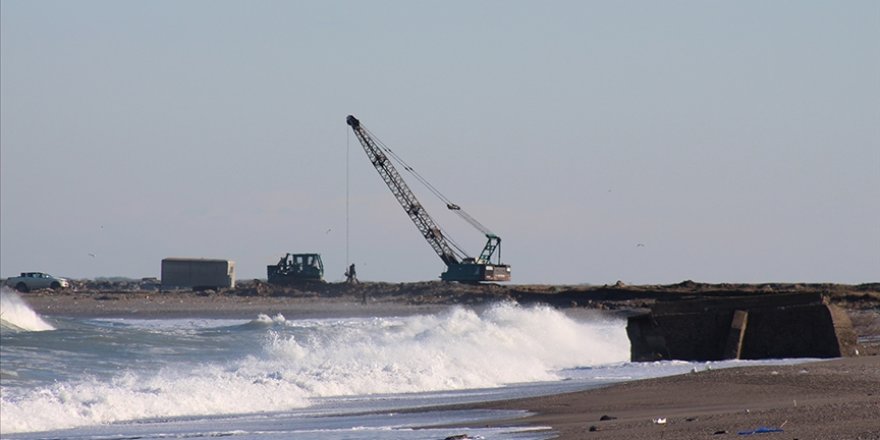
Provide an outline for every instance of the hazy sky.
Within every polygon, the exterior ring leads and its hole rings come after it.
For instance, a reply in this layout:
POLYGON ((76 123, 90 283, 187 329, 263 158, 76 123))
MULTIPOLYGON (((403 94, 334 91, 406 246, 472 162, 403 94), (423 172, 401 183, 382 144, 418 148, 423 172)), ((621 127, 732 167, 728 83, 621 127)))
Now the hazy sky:
MULTIPOLYGON (((444 267, 386 188, 344 121, 351 113, 446 194, 503 238, 502 251, 517 283, 626 283, 803 281, 853 283, 880 280, 880 1, 548 1, 1 1, 0 14, 0 275, 7 277, 22 271, 43 271, 76 278, 104 276, 158 277, 161 259, 170 255, 235 259, 239 279, 259 277, 286 252, 321 252, 329 281, 342 280, 346 261, 346 157, 350 168, 350 256, 363 280, 435 280, 444 267)), ((410 176, 404 175, 437 221, 472 254, 479 254, 485 238, 444 208, 410 176)))

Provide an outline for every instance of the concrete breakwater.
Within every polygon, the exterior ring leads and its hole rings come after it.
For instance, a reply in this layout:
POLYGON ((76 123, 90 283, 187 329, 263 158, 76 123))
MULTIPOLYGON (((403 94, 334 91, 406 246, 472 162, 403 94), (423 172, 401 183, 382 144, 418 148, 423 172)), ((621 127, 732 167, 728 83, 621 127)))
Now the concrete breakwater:
POLYGON ((818 293, 789 293, 774 295, 694 299, 671 302, 661 301, 651 305, 650 312, 628 317, 627 331, 631 344, 631 357, 633 361, 652 361, 666 359, 693 360, 756 359, 804 357, 826 358, 858 355, 857 338, 850 319, 843 309, 831 304, 818 293))

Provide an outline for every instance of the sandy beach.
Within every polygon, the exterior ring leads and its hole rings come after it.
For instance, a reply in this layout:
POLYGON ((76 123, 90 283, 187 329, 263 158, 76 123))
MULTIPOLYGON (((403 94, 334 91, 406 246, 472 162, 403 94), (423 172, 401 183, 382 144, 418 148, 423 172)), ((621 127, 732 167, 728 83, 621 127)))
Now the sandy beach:
MULTIPOLYGON (((535 414, 527 418, 496 423, 550 427, 562 439, 654 439, 739 438, 746 433, 763 428, 780 431, 754 434, 762 438, 799 439, 880 439, 880 355, 807 362, 793 366, 751 367, 699 371, 684 375, 626 383, 575 393, 485 404, 483 408, 527 410, 535 414)), ((226 295, 217 293, 103 292, 38 292, 21 295, 41 315, 114 316, 118 317, 157 318, 201 316, 239 318, 254 318, 258 314, 282 314, 289 318, 315 318, 337 316, 388 316, 435 312, 449 306, 438 302, 402 301, 398 297, 370 298, 364 303, 358 297, 344 295, 331 297, 226 295)), ((862 332, 876 332, 879 319, 876 308, 851 310, 860 317, 862 332)), ((575 313, 584 313, 584 309, 575 309, 575 313)))
POLYGON ((764 427, 783 431, 755 435, 759 438, 800 439, 880 439, 880 356, 867 356, 806 363, 792 366, 750 367, 704 371, 684 375, 626 383, 588 391, 491 404, 486 407, 506 409, 524 409, 534 412, 534 416, 516 422, 552 427, 562 439, 656 439, 741 438, 741 434, 764 427), (655 419, 666 419, 664 424, 655 423, 655 419))

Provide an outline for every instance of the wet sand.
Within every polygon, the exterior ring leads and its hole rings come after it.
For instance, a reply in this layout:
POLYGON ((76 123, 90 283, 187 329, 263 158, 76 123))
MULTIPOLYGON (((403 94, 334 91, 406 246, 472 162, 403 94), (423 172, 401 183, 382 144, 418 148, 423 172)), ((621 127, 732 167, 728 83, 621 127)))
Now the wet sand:
MULTIPOLYGON (((476 405, 483 408, 528 410, 536 415, 525 419, 499 421, 495 424, 549 426, 562 439, 657 439, 742 438, 739 433, 766 427, 784 431, 756 435, 760 438, 799 439, 880 439, 880 356, 864 356, 788 366, 740 368, 706 371, 677 376, 632 382, 582 392, 476 405), (665 424, 654 423, 657 418, 665 419, 665 424)), ((269 296, 235 296, 218 294, 141 292, 133 293, 43 293, 21 295, 38 314, 60 316, 104 316, 150 318, 197 317, 253 318, 262 313, 272 315, 280 313, 291 319, 350 316, 386 316, 432 313, 448 308, 448 304, 405 303, 399 300, 369 298, 365 304, 352 295, 329 298, 269 296)), ((871 321, 876 322, 876 311, 870 311, 871 321)))

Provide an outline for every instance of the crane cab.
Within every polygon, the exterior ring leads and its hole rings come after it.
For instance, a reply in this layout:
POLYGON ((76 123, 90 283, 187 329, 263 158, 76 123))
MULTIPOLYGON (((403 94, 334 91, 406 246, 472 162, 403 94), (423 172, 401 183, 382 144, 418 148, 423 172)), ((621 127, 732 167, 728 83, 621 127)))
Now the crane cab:
POLYGON ((481 264, 472 259, 466 259, 459 263, 448 264, 446 272, 441 274, 441 280, 446 281, 454 281, 467 283, 488 282, 496 282, 509 281, 511 278, 511 269, 509 265, 503 264, 481 264))

